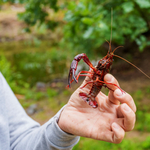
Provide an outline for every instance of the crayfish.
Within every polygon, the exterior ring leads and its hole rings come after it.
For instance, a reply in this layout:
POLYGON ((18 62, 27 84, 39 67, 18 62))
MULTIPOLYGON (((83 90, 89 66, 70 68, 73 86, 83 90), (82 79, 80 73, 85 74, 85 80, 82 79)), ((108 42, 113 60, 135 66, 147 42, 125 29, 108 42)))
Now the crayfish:
POLYGON ((110 83, 104 82, 104 76, 108 73, 110 72, 110 68, 111 68, 113 62, 113 58, 114 56, 119 58, 122 59, 136 68, 146 76, 150 79, 150 77, 146 74, 140 69, 136 66, 127 60, 119 56, 114 54, 115 50, 120 47, 122 47, 123 46, 118 46, 117 48, 112 51, 111 46, 111 41, 110 43, 107 41, 109 44, 109 50, 106 56, 99 60, 99 61, 96 67, 93 66, 86 54, 82 53, 83 54, 77 54, 79 55, 75 56, 73 61, 72 61, 69 73, 68 80, 68 86, 69 88, 71 84, 74 80, 77 84, 79 76, 88 76, 90 79, 89 83, 88 81, 83 87, 80 88, 83 88, 89 84, 92 84, 92 86, 88 94, 83 92, 79 93, 80 98, 86 102, 91 106, 94 108, 97 108, 98 106, 98 104, 95 99, 97 95, 101 90, 103 86, 108 88, 110 91, 111 89, 107 87, 107 84, 110 84, 117 87, 118 88, 123 92, 124 92, 121 88, 114 84, 110 83), (80 71, 78 75, 76 77, 75 74, 77 67, 78 63, 81 59, 90 67, 92 71, 80 71))
MULTIPOLYGON (((79 96, 86 102, 91 106, 94 108, 97 108, 98 106, 98 104, 95 99, 97 95, 100 91, 103 86, 107 87, 106 83, 107 84, 111 84, 111 83, 104 82, 104 76, 108 73, 109 73, 111 65, 112 65, 113 60, 114 52, 117 48, 122 47, 120 46, 118 47, 113 51, 112 52, 111 45, 108 41, 109 45, 109 50, 106 56, 99 60, 99 61, 96 67, 93 66, 86 54, 82 53, 83 54, 77 54, 79 55, 75 56, 73 61, 72 61, 69 73, 68 80, 68 85, 70 88, 70 85, 74 80, 77 84, 79 76, 89 76, 90 79, 92 79, 88 82, 82 87, 80 88, 83 88, 89 84, 92 84, 92 87, 88 94, 83 92, 79 93, 79 96), (81 59, 90 67, 92 71, 80 71, 78 75, 76 77, 75 74, 77 67, 78 63, 81 59), (73 80, 72 78, 73 76, 73 80)), ((119 87, 117 85, 113 84, 112 85, 119 87)), ((124 91, 122 90, 121 90, 122 92, 124 91)))

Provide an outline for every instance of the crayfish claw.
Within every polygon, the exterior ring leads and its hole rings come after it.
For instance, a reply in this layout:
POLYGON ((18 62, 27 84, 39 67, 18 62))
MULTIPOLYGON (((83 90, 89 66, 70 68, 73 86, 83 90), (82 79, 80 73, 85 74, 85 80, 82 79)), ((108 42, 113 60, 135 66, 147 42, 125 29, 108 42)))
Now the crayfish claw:
POLYGON ((75 74, 77 67, 78 63, 82 58, 84 62, 88 65, 89 65, 89 67, 95 70, 95 69, 92 64, 89 60, 87 56, 85 55, 87 54, 81 53, 83 54, 79 54, 75 56, 73 61, 72 61, 69 73, 68 80, 68 82, 69 88, 71 84, 74 80, 77 84, 78 80, 78 78, 76 78, 75 74))
POLYGON ((76 83, 79 81, 76 80, 75 73, 75 69, 71 69, 74 70, 72 72, 73 78, 76 83))
POLYGON ((71 85, 72 75, 72 71, 70 70, 68 77, 68 86, 70 89, 71 85))
POLYGON ((77 70, 78 61, 77 60, 73 60, 71 64, 71 65, 68 78, 68 83, 69 87, 71 87, 71 83, 74 81, 77 83, 78 82, 75 76, 76 68, 77 70), (73 78, 73 79, 72 80, 72 78, 73 78))
POLYGON ((74 81, 77 83, 78 82, 75 76, 75 69, 70 69, 70 71, 68 77, 68 83, 69 89, 71 87, 71 83, 74 81), (73 79, 72 80, 72 78, 73 78, 73 79))

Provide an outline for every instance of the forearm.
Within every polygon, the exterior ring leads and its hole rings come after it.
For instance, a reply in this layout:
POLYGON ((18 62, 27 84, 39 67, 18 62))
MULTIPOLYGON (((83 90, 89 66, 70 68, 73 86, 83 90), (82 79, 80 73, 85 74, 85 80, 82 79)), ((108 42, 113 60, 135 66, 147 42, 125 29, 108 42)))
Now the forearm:
POLYGON ((66 133, 60 129, 57 123, 59 117, 61 112, 61 109, 56 115, 45 124, 42 126, 33 130, 27 134, 26 133, 20 142, 19 141, 15 149, 20 150, 21 150, 23 146, 24 150, 60 150, 62 149, 67 150, 71 150, 74 145, 79 141, 79 137, 75 136, 76 135, 71 135, 66 133))

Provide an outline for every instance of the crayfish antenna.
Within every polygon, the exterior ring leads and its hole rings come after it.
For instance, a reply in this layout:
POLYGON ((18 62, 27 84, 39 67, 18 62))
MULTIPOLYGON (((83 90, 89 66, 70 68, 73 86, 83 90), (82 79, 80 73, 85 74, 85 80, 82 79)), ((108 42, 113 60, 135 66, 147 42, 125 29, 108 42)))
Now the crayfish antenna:
POLYGON ((108 44, 109 44, 109 48, 108 52, 110 53, 112 51, 111 47, 111 43, 109 42, 105 39, 108 44))
POLYGON ((124 46, 119 46, 117 47, 113 50, 113 55, 114 53, 118 48, 123 47, 124 46))
POLYGON ((105 39, 108 44, 109 44, 109 48, 108 52, 111 53, 112 51, 111 47, 112 35, 112 30, 113 18, 113 8, 111 8, 111 29, 110 42, 109 42, 105 39))
POLYGON ((125 61, 137 69, 148 78, 150 79, 150 76, 149 76, 145 73, 139 68, 132 63, 127 60, 126 59, 122 57, 117 55, 112 55, 119 58, 125 61))
POLYGON ((112 31, 113 19, 113 8, 111 8, 111 30, 110 43, 109 51, 111 52, 112 51, 111 48, 112 35, 112 31))

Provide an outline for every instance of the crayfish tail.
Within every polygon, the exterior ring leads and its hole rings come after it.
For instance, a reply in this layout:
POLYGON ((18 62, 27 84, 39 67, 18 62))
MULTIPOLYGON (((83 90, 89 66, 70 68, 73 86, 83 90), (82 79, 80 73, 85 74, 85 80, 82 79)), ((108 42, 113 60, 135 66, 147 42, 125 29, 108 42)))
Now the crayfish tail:
POLYGON ((88 104, 94 108, 97 108, 98 106, 98 102, 97 104, 96 100, 91 100, 91 98, 85 93, 79 93, 80 98, 86 102, 88 104))

